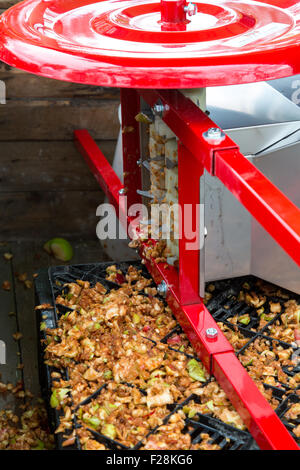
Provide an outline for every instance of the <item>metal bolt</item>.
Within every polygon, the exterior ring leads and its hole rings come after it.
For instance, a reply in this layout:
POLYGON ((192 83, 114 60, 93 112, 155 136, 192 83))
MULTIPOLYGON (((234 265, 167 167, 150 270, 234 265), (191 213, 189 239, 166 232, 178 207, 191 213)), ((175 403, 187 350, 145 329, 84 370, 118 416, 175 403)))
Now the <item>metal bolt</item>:
POLYGON ((161 296, 165 298, 167 294, 168 290, 168 287, 165 281, 163 280, 157 287, 157 291, 161 296))
POLYGON ((197 5, 193 3, 190 2, 189 4, 184 7, 184 11, 190 16, 193 16, 197 14, 198 8, 197 10, 197 5))
POLYGON ((206 337, 210 339, 214 339, 217 338, 218 334, 218 333, 217 329, 213 328, 208 328, 206 331, 206 337))
POLYGON ((225 138, 225 133, 219 128, 211 128, 207 130, 209 131, 204 132, 203 135, 204 139, 207 141, 214 141, 217 143, 223 141, 225 138))
POLYGON ((142 164, 142 160, 140 158, 138 161, 137 159, 137 164, 138 166, 142 164))
POLYGON ((126 193, 126 189, 124 188, 122 188, 118 191, 119 195, 125 195, 126 193))

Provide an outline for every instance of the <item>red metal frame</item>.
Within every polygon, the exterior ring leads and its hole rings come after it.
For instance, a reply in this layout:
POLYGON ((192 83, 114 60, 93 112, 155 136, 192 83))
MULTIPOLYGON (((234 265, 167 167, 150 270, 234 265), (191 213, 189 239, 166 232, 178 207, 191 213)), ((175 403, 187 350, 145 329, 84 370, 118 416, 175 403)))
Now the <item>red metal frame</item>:
MULTIPOLYGON (((219 144, 207 142, 203 135, 210 127, 218 127, 189 100, 178 91, 153 91, 139 90, 140 95, 152 106, 160 99, 166 108, 162 118, 180 140, 178 162, 178 182, 179 202, 183 213, 184 203, 199 204, 199 180, 204 168, 220 179, 239 200, 296 262, 300 263, 300 211, 266 178, 239 152, 238 147, 228 136, 219 144)), ((225 391, 260 447, 264 449, 283 450, 297 450, 298 446, 236 357, 233 349, 204 305, 198 293, 199 279, 199 250, 189 251, 185 250, 185 238, 180 241, 179 275, 175 268, 164 263, 158 263, 153 259, 148 259, 146 252, 149 243, 156 243, 150 240, 143 243, 140 253, 144 260, 146 266, 156 282, 165 281, 168 287, 166 300, 187 335, 197 354, 205 366, 216 378, 225 391), (207 339, 205 331, 211 327, 216 328, 218 335, 215 340, 207 339)), ((111 195, 114 205, 118 204, 117 192, 120 184, 104 162, 102 153, 91 142, 91 138, 86 131, 76 131, 75 135, 87 160, 91 160, 90 165, 94 174, 106 193, 111 195)), ((139 142, 138 131, 123 134, 124 154, 124 167, 136 171, 139 155, 139 142), (126 162, 130 154, 130 164, 126 162)), ((137 110, 137 98, 133 99, 132 90, 124 89, 122 93, 122 106, 129 118, 125 125, 130 125, 137 110)), ((130 180, 131 189, 130 194, 131 201, 138 202, 136 191, 140 186, 140 177, 130 180)))

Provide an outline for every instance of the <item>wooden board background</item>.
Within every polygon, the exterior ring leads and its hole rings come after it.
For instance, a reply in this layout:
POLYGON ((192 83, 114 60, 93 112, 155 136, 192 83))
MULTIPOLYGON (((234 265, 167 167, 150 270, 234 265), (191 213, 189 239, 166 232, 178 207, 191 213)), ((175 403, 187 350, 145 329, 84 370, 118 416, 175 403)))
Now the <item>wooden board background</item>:
MULTIPOLYGON (((119 102, 119 89, 81 85, 44 78, 29 74, 0 62, 0 78, 6 85, 6 104, 0 104, 0 194, 1 240, 13 240, 43 238, 58 236, 73 238, 94 239, 96 235, 95 231, 98 220, 95 213, 97 206, 103 201, 104 196, 73 143, 73 133, 75 129, 88 129, 111 162, 119 129, 117 113, 119 102)), ((18 2, 12 0, 0 0, 0 12, 18 2)))
MULTIPOLYGON (((26 273, 28 280, 33 280, 33 274, 42 268, 46 268, 50 266, 66 264, 49 256, 43 249, 41 241, 37 240, 0 243, 0 300, 1 304, 0 339, 6 346, 6 364, 0 364, 0 382, 16 384, 19 380, 23 380, 25 389, 30 391, 37 397, 40 393, 38 370, 38 354, 37 347, 38 343, 35 306, 35 295, 34 288, 25 288, 24 284, 18 280, 18 275, 26 273), (3 281, 10 281, 11 288, 8 292, 1 288, 3 281), (19 341, 15 341, 12 335, 20 331, 22 335, 19 341), (4 260, 3 253, 12 253, 13 257, 11 260, 4 260), (22 369, 18 368, 19 363, 23 365, 22 369)), ((86 242, 82 241, 73 243, 74 255, 71 263, 76 264, 106 261, 106 257, 101 248, 98 240, 86 242)), ((0 394, 0 409, 8 408, 16 410, 21 402, 11 394, 0 394)))

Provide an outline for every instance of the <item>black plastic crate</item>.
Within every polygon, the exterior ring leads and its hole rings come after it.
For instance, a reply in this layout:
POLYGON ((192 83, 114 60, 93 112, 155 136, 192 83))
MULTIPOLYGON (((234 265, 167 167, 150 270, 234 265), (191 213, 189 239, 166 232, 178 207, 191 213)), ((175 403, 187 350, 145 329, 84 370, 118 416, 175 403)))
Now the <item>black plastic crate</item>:
MULTIPOLYGON (((290 348, 297 349, 296 343, 288 343, 277 339, 268 334, 270 325, 281 318, 282 312, 277 314, 261 329, 255 328, 259 322, 255 308, 237 300, 238 293, 246 281, 250 288, 255 286, 256 278, 250 277, 237 278, 229 281, 218 281, 215 283, 216 287, 216 292, 214 298, 207 303, 207 307, 216 321, 225 325, 232 330, 236 329, 246 338, 250 340, 239 350, 235 351, 238 357, 249 347, 252 342, 259 338, 263 338, 270 342, 270 349, 273 350, 273 342, 279 344, 285 349, 290 348), (241 314, 249 313, 251 320, 248 325, 232 324, 228 320, 238 313, 241 314)), ((291 378, 300 372, 300 364, 294 366, 282 366, 282 370, 291 378)), ((267 302, 271 301, 278 302, 282 305, 288 300, 273 296, 268 296, 267 302)), ((283 290, 290 298, 299 301, 299 295, 283 290)), ((291 388, 286 384, 282 384, 278 387, 274 387, 280 392, 282 390, 286 391, 291 388)), ((259 289, 256 288, 256 292, 259 293, 259 289)))
MULTIPOLYGON (((87 428, 93 435, 95 439, 99 442, 104 444, 111 449, 124 450, 135 450, 140 448, 144 439, 149 435, 154 432, 157 427, 152 429, 147 432, 143 438, 132 447, 127 446, 102 434, 87 426, 87 428)), ((107 387, 108 383, 106 383, 97 390, 87 398, 77 405, 75 409, 75 414, 83 406, 90 403, 95 399, 101 394, 102 390, 107 387)), ((176 404, 167 405, 168 412, 162 422, 166 422, 176 409, 178 405, 176 404)), ((138 389, 143 395, 146 395, 146 392, 130 383, 122 383, 127 386, 138 389)))
POLYGON ((267 390, 271 390, 272 394, 272 398, 276 399, 278 402, 278 404, 276 408, 275 407, 275 411, 278 415, 278 410, 279 410, 282 403, 285 399, 286 395, 286 390, 280 389, 271 385, 267 384, 263 384, 264 388, 267 390))
POLYGON ((209 434, 210 438, 210 443, 219 445, 222 450, 249 450, 254 446, 253 441, 249 433, 237 430, 233 427, 221 422, 218 420, 209 416, 197 413, 198 420, 188 418, 186 421, 186 430, 191 436, 192 444, 198 444, 201 440, 201 434, 204 433, 209 434))
MULTIPOLYGON (((241 351, 245 349, 251 341, 259 335, 255 332, 250 331, 240 326, 236 325, 232 325, 232 324, 225 321, 221 321, 217 323, 221 323, 233 331, 237 331, 244 336, 245 339, 247 339, 247 343, 241 348, 236 350, 236 354, 239 354, 240 350, 241 351)), ((178 352, 181 352, 179 348, 180 347, 172 346, 168 343, 168 340, 174 335, 184 333, 180 325, 178 325, 170 331, 164 338, 162 338, 161 342, 167 344, 169 348, 178 352)), ((187 356, 191 357, 195 357, 194 355, 186 353, 187 356)), ((191 346, 189 342, 188 341, 188 345, 191 346)))
MULTIPOLYGON (((39 276, 35 279, 36 297, 36 301, 37 305, 46 304, 50 304, 55 308, 44 308, 37 310, 37 323, 39 326, 39 339, 44 341, 46 336, 43 329, 40 328, 42 323, 45 328, 56 328, 59 315, 71 310, 61 305, 56 305, 55 300, 57 296, 62 293, 64 284, 78 280, 88 280, 93 286, 96 282, 100 282, 109 290, 113 288, 118 288, 120 285, 105 279, 107 267, 116 263, 99 263, 85 265, 52 267, 47 271, 43 270, 39 272, 39 276)), ((50 407, 49 404, 53 382, 51 375, 54 369, 44 364, 43 357, 43 347, 39 345, 39 363, 40 377, 43 394, 47 400, 48 412, 53 432, 59 426, 60 412, 50 407)), ((104 444, 111 449, 123 449, 126 447, 98 433, 94 429, 89 429, 96 440, 104 444)), ((133 265, 141 269, 144 277, 151 278, 143 265, 137 262, 129 262, 125 263, 117 264, 117 268, 125 275, 129 266, 133 265)), ((60 434, 56 434, 56 441, 58 449, 80 449, 79 439, 76 440, 73 446, 63 447, 63 439, 60 434)), ((170 414, 173 413, 178 405, 170 405, 170 414)), ((188 358, 193 357, 181 351, 174 349, 178 352, 183 354, 188 358)), ((79 427, 75 417, 74 422, 74 429, 79 427)), ((100 393, 99 390, 86 399, 91 400, 96 393, 100 393)), ((68 370, 64 371, 66 379, 68 376, 68 370)), ((146 337, 155 346, 156 342, 146 337)), ((134 448, 138 448, 142 445, 138 443, 134 448)), ((154 432, 155 428, 149 431, 149 433, 154 432)), ((170 416, 168 415, 165 420, 170 416)))
MULTIPOLYGON (((110 449, 115 450, 129 450, 130 448, 115 440, 111 439, 108 437, 87 426, 86 427, 93 436, 95 440, 103 444, 110 449)), ((74 411, 76 416, 81 407, 92 402, 96 398, 97 398, 101 391, 107 387, 107 383, 101 386, 101 387, 88 397, 76 406, 74 411)), ((134 387, 130 384, 125 384, 132 387, 134 387)), ((144 391, 140 390, 143 395, 144 391)), ((82 426, 79 423, 78 426, 82 426)), ((77 417, 76 422, 78 423, 77 417)))
MULTIPOLYGON (((133 266, 142 271, 142 275, 148 279, 152 279, 148 271, 139 261, 135 261, 128 263, 114 263, 110 262, 68 266, 60 266, 49 268, 49 276, 54 297, 55 297, 60 293, 63 288, 63 284, 71 282, 75 282, 79 279, 85 281, 89 281, 93 286, 96 282, 100 282, 109 289, 121 287, 120 286, 123 280, 121 277, 118 282, 106 280, 106 268, 113 265, 117 266, 117 269, 121 271, 124 278, 126 274, 129 266, 133 266)), ((154 281, 151 286, 155 286, 154 281)))

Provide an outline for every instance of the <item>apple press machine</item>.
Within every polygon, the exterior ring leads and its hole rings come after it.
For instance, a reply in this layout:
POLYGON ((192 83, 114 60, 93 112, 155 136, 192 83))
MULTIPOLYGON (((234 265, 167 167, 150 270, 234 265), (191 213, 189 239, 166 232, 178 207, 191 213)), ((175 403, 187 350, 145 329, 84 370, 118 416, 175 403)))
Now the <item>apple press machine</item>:
POLYGON ((233 349, 203 302, 204 282, 252 274, 300 295, 300 196, 299 185, 300 163, 300 109, 273 87, 271 81, 300 73, 300 3, 296 0, 240 1, 214 0, 192 3, 180 0, 27 0, 7 10, 0 18, 0 59, 13 66, 35 74, 56 79, 121 89, 123 174, 118 177, 86 129, 75 130, 75 141, 103 190, 126 225, 133 220, 125 211, 124 198, 126 194, 128 208, 143 201, 163 200, 170 205, 178 203, 182 211, 181 238, 167 240, 169 256, 166 263, 149 255, 149 251, 158 241, 143 238, 138 249, 143 261, 202 362, 223 388, 261 449, 299 449, 293 438, 256 386, 236 356, 233 349), (192 208, 188 218, 196 216, 200 206, 204 208, 198 246, 186 250, 188 240, 184 228, 188 221, 184 213, 186 207, 192 208))

